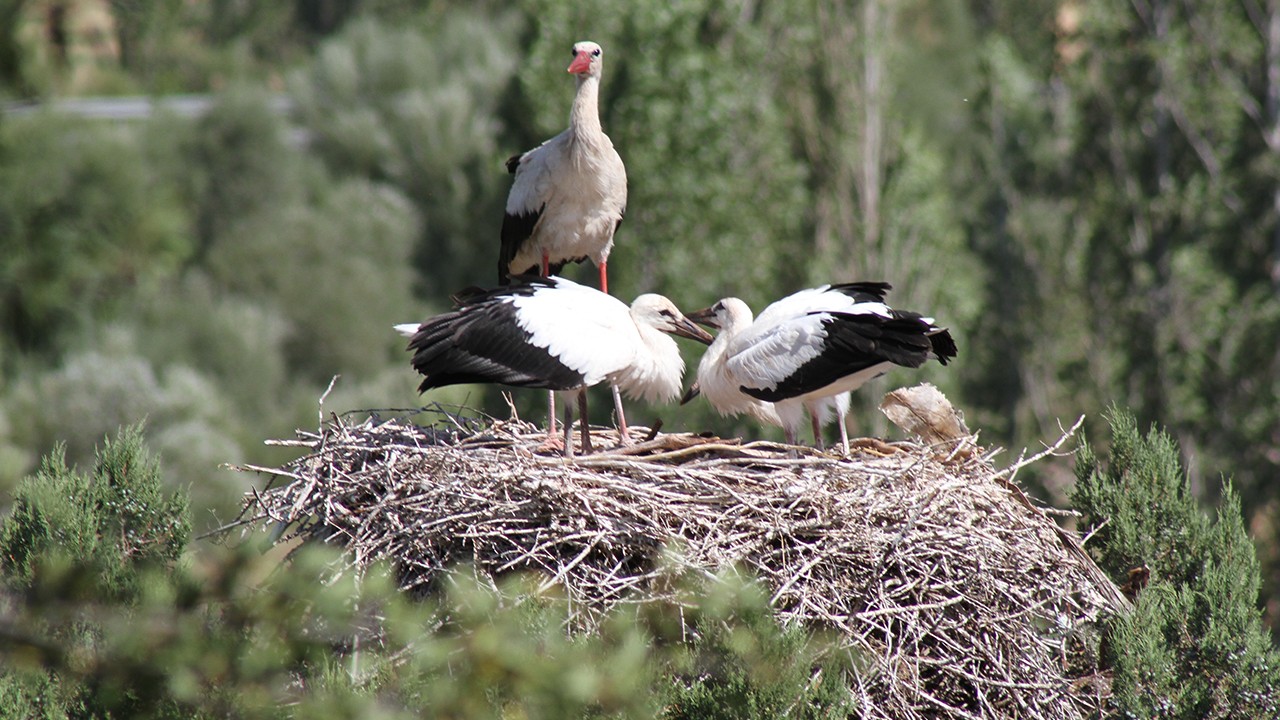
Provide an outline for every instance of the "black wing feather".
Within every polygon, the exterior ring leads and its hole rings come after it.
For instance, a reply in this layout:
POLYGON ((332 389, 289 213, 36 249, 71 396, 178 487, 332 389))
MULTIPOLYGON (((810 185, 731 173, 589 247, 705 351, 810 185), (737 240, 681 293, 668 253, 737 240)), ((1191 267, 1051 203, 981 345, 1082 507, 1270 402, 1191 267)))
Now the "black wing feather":
POLYGON ((536 273, 540 271, 540 267, 535 266, 531 269, 511 269, 511 263, 524 245, 531 237, 545 207, 545 204, 537 212, 513 214, 505 213, 501 230, 501 244, 498 265, 498 281, 502 284, 508 283, 512 275, 521 274, 536 273))
POLYGON ((418 389, 421 393, 432 388, 464 383, 493 383, 513 386, 566 390, 580 387, 585 379, 581 373, 566 366, 549 353, 530 344, 530 334, 518 325, 515 305, 506 300, 516 296, 528 295, 540 287, 553 287, 555 283, 537 278, 515 277, 513 286, 486 291, 473 290, 463 298, 459 308, 426 320, 410 340, 408 350, 413 351, 412 366, 425 377, 418 389))
MULTIPOLYGON (((827 386, 844 377, 881 365, 887 370, 892 365, 915 368, 924 364, 933 348, 933 338, 943 336, 942 345, 951 340, 949 334, 924 322, 919 314, 902 311, 892 311, 893 317, 887 318, 872 314, 829 313, 823 324, 827 336, 822 353, 804 364, 774 388, 760 388, 742 387, 743 392, 762 400, 774 402, 798 396, 827 386)), ((955 355, 953 341, 949 357, 955 355)), ((941 361, 944 354, 936 353, 941 361)))
POLYGON ((856 282, 832 284, 828 291, 834 291, 845 295, 857 302, 884 302, 887 294, 892 288, 890 283, 877 281, 866 281, 862 282, 856 282))
POLYGON ((506 160, 505 165, 509 174, 515 175, 522 159, 527 153, 519 153, 512 156, 506 160))

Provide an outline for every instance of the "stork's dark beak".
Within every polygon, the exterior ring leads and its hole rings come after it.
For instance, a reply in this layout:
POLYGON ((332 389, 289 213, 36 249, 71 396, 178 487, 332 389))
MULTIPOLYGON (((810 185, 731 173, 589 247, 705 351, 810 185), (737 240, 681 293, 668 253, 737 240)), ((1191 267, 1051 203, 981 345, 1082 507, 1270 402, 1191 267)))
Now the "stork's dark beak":
POLYGON ((673 327, 670 332, 673 334, 702 342, 704 344, 709 345, 713 342, 714 337, 694 323, 690 317, 683 316, 674 321, 673 327))
POLYGON ((700 389, 698 383, 695 381, 684 394, 679 402, 682 405, 686 404, 696 398, 700 393, 700 389))
POLYGON ((688 314, 687 313, 686 318, 702 325, 714 329, 720 329, 720 326, 716 319, 714 311, 714 305, 688 314))

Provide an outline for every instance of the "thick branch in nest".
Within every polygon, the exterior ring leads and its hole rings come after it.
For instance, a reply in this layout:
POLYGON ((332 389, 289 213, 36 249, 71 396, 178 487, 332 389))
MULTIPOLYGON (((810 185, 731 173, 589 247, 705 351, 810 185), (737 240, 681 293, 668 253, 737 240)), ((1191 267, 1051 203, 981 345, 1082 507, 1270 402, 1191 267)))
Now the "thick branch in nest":
POLYGON ((675 598, 658 557, 667 546, 680 547, 676 570, 711 573, 731 565, 746 568, 767 585, 780 620, 836 630, 874 662, 851 686, 868 717, 1077 718, 1097 711, 1108 687, 1097 667, 1096 623, 1104 614, 1125 609, 1126 601, 1069 534, 1043 514, 969 439, 961 452, 918 443, 873 443, 876 449, 844 459, 780 445, 665 433, 642 445, 567 461, 532 452, 544 440, 541 429, 516 421, 472 425, 442 412, 435 427, 425 428, 400 420, 348 424, 337 419, 295 442, 309 453, 281 468, 251 468, 284 481, 248 498, 246 518, 294 525, 294 535, 340 543, 364 562, 391 558, 407 591, 426 592, 460 562, 489 577, 517 571, 537 571, 573 599, 573 627, 586 630, 617 605, 675 598))

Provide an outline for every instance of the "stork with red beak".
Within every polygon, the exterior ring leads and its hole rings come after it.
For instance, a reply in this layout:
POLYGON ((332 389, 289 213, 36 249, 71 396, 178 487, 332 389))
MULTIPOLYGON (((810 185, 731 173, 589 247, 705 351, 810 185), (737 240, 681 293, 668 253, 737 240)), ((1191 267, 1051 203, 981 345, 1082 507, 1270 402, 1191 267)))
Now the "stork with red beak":
POLYGON ((624 164, 602 128, 598 108, 603 59, 601 46, 586 40, 573 45, 573 60, 567 71, 577 77, 577 88, 567 129, 533 149, 508 159, 507 168, 515 177, 509 193, 501 233, 501 249, 498 267, 499 282, 504 283, 515 274, 556 275, 565 263, 591 259, 599 269, 600 291, 607 293, 607 261, 613 245, 614 234, 623 219, 627 197, 627 178, 624 164))

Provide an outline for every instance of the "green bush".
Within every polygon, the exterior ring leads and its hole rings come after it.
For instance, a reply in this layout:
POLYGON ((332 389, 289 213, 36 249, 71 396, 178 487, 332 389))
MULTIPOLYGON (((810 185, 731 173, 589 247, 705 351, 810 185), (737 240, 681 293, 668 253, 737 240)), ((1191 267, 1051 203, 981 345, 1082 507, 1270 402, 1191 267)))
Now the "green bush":
POLYGON ((1109 463, 1104 464, 1093 446, 1083 442, 1078 459, 1073 501, 1095 533, 1090 545, 1103 568, 1117 578, 1140 564, 1150 569, 1150 584, 1138 597, 1132 614, 1114 618, 1109 653, 1114 669, 1114 703, 1123 717, 1202 718, 1243 718, 1276 717, 1280 710, 1280 656, 1274 649, 1258 609, 1259 565, 1242 521, 1239 499, 1226 482, 1216 517, 1211 519, 1197 504, 1180 464, 1177 445, 1164 433, 1154 428, 1142 436, 1132 414, 1113 409, 1109 415, 1112 431, 1109 463))

